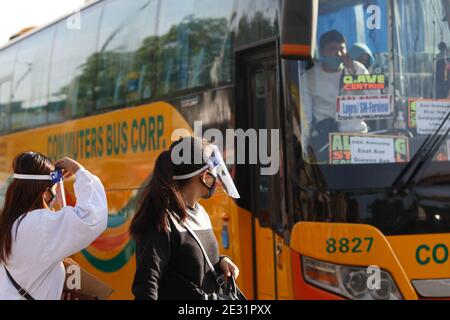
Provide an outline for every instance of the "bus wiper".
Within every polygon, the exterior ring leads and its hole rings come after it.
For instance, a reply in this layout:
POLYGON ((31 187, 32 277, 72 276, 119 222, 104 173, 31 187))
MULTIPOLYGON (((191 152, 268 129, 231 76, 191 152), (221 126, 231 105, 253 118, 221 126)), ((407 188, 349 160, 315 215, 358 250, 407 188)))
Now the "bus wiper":
POLYGON ((393 188, 394 192, 406 188, 412 184, 417 182, 416 180, 420 175, 428 166, 431 161, 450 132, 450 126, 446 129, 445 134, 441 135, 440 133, 445 126, 450 117, 450 109, 446 115, 443 121, 434 133, 426 138, 424 142, 417 152, 405 168, 400 173, 393 184, 393 188))

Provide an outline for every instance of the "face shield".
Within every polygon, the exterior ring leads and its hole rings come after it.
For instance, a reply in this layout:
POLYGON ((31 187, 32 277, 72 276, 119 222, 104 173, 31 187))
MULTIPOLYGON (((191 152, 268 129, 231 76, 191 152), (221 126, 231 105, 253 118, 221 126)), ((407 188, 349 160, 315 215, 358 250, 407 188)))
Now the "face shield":
MULTIPOLYGON (((208 170, 215 176, 224 191, 231 197, 236 199, 241 198, 229 173, 222 156, 217 146, 210 144, 198 150, 203 154, 203 161, 200 163, 204 165, 199 166, 193 171, 184 170, 183 172, 173 176, 173 180, 183 180, 188 179, 208 170)), ((185 140, 187 141, 186 145, 189 146, 190 140, 185 140)), ((193 165, 192 168, 196 168, 193 165)))
POLYGON ((63 179, 63 175, 61 169, 53 172, 49 175, 38 175, 18 174, 14 173, 13 178, 21 180, 30 180, 51 181, 56 187, 56 202, 61 208, 66 206, 66 200, 63 179))
POLYGON ((215 174, 219 181, 221 186, 226 193, 231 197, 236 199, 240 198, 240 196, 229 172, 226 166, 222 156, 217 146, 213 145, 209 145, 208 148, 211 148, 211 153, 209 157, 206 161, 210 170, 215 174))

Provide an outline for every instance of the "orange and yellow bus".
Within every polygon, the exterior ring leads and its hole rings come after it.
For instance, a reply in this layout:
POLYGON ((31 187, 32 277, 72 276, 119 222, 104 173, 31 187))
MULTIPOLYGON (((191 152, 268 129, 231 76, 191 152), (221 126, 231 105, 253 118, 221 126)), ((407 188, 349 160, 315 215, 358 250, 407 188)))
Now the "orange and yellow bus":
MULTIPOLYGON (((221 253, 232 257, 242 271, 237 283, 250 299, 413 299, 450 297, 449 280, 450 214, 450 144, 438 126, 444 120, 450 97, 450 1, 444 0, 102 0, 89 3, 73 16, 67 16, 12 40, 0 49, 0 201, 4 196, 11 174, 11 161, 17 153, 29 149, 43 152, 55 160, 66 155, 81 162, 104 181, 109 205, 108 229, 93 244, 73 257, 87 270, 114 288, 112 299, 132 299, 131 286, 135 269, 135 246, 128 233, 138 193, 148 180, 157 155, 171 144, 171 133, 178 128, 193 131, 195 121, 201 121, 205 129, 280 129, 280 169, 275 176, 260 175, 262 164, 236 165, 229 167, 242 198, 234 201, 221 192, 203 204, 211 216, 221 253), (345 36, 348 52, 355 43, 363 43, 373 57, 374 62, 363 76, 346 76, 341 79, 347 89, 336 89, 336 128, 327 133, 325 144, 317 144, 315 122, 309 116, 316 106, 309 104, 311 70, 321 67, 319 39, 325 32, 335 29, 345 36), (368 130, 349 133, 339 127, 341 119, 365 121, 368 130), (372 277, 378 277, 378 286, 369 286, 372 277)), ((333 90, 319 80, 315 84, 315 96, 333 90)), ((73 193, 68 190, 68 203, 74 203, 73 193)), ((225 158, 235 157, 233 150, 227 150, 225 158)))

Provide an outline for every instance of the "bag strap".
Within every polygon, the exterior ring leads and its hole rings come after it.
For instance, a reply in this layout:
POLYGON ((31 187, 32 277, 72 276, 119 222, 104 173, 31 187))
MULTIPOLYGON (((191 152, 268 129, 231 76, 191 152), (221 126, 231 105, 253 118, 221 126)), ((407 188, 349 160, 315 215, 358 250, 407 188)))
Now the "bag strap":
POLYGON ((209 258, 203 245, 198 237, 194 232, 187 224, 182 224, 196 241, 201 249, 204 256, 206 260, 209 267, 214 275, 218 275, 217 274, 214 267, 209 258))
POLYGON ((224 284, 223 277, 220 277, 217 273, 207 254, 205 249, 202 243, 198 237, 195 233, 187 224, 183 223, 182 222, 183 227, 187 228, 186 229, 196 241, 201 249, 207 263, 212 273, 215 278, 217 283, 222 287, 224 284))
POLYGON ((4 268, 9 279, 13 285, 18 291, 19 294, 27 300, 35 300, 31 295, 16 282, 7 269, 5 265, 4 268))
POLYGON ((231 296, 230 297, 234 300, 248 300, 236 284, 234 276, 232 276, 228 278, 227 284, 224 291, 225 295, 231 296))
POLYGON ((198 237, 195 233, 189 226, 179 219, 177 215, 170 213, 172 214, 176 217, 181 226, 183 226, 190 234, 195 240, 198 244, 202 251, 204 257, 212 273, 220 287, 223 287, 224 283, 223 277, 218 275, 213 265, 210 260, 202 243, 198 237))

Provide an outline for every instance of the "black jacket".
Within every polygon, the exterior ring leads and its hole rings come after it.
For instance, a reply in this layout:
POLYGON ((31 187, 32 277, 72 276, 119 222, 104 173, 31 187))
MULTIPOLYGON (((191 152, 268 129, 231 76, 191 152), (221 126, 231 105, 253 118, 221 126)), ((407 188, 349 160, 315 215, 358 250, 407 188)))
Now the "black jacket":
MULTIPOLYGON (((137 300, 193 300, 199 297, 185 280, 190 281, 207 293, 220 293, 221 289, 217 282, 206 261, 199 245, 190 233, 174 219, 169 219, 170 231, 167 235, 164 231, 158 232, 155 228, 149 233, 146 244, 137 244, 136 259, 136 272, 132 288, 132 292, 137 300)), ((194 231, 202 243, 217 273, 220 273, 219 266, 220 260, 217 241, 213 232, 208 214, 201 205, 197 204, 195 210, 188 210, 189 218, 185 223, 194 231)))

